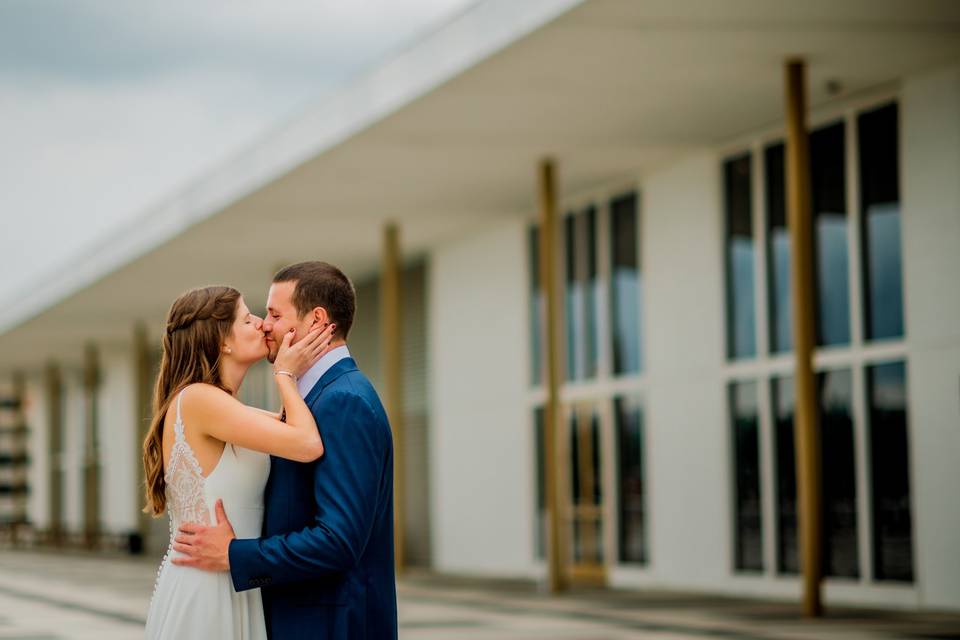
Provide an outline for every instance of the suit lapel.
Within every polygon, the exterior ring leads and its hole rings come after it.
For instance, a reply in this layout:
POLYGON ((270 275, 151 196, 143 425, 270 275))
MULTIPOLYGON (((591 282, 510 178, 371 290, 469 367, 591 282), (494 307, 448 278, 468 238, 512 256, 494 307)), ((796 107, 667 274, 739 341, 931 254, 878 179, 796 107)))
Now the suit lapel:
POLYGON ((335 364, 322 376, 308 393, 304 399, 305 403, 310 407, 323 390, 341 376, 349 372, 357 370, 356 364, 353 358, 348 357, 339 361, 335 364))

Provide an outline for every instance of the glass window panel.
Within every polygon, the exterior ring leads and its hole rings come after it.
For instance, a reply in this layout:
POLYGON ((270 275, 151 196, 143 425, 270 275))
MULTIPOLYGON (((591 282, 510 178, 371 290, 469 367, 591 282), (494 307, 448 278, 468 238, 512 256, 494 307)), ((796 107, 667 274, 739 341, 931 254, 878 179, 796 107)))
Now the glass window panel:
POLYGON ((856 474, 852 409, 852 383, 850 370, 836 370, 818 374, 817 378, 821 444, 824 549, 823 558, 824 575, 839 577, 859 577, 857 524, 856 474))
POLYGON ((724 162, 726 237, 727 328, 728 356, 733 359, 755 356, 756 344, 754 273, 754 246, 752 222, 751 175, 751 156, 747 154, 724 162))
POLYGON ((840 345, 849 343, 850 337, 848 229, 846 199, 844 123, 840 123, 814 131, 810 136, 811 190, 817 293, 817 332, 819 345, 840 345))
POLYGON ((795 457, 794 418, 795 405, 794 394, 794 380, 792 376, 773 379, 772 384, 772 392, 776 471, 777 533, 777 571, 782 574, 796 574, 799 569, 798 536, 797 527, 797 495, 795 457))
POLYGON ((535 481, 535 497, 536 501, 535 522, 535 538, 534 543, 535 557, 539 559, 545 558, 546 550, 546 523, 545 468, 544 440, 545 424, 545 412, 543 407, 537 407, 534 411, 534 443, 536 476, 535 481))
POLYGON ((600 433, 599 414, 593 405, 578 405, 570 414, 570 442, 571 498, 573 509, 573 562, 590 564, 603 563, 603 542, 601 532, 602 477, 600 465, 600 433))
POLYGON ((600 348, 599 320, 600 284, 598 269, 597 240, 597 215, 595 207, 590 206, 581 216, 582 221, 585 228, 585 250, 586 266, 584 294, 585 300, 585 353, 584 374, 586 378, 595 377, 597 373, 600 348))
POLYGON ((764 152, 767 226, 768 292, 771 352, 789 352, 792 348, 792 317, 790 279, 790 240, 786 216, 784 161, 784 145, 780 143, 766 148, 764 152))
POLYGON ((568 214, 564 219, 565 275, 564 301, 565 307, 566 345, 566 373, 568 381, 582 377, 580 362, 581 351, 580 346, 583 336, 582 316, 583 298, 582 284, 578 276, 577 262, 578 256, 577 248, 576 217, 568 214))
POLYGON ((613 368, 614 374, 638 373, 642 367, 641 332, 642 281, 638 245, 638 198, 635 192, 614 199, 610 202, 611 290, 611 301, 613 368))
POLYGON ((904 333, 901 252, 901 225, 899 177, 898 113, 896 103, 860 115, 858 119, 858 134, 861 202, 860 207, 863 257, 864 306, 865 337, 870 340, 902 337, 904 333))
POLYGON ((565 268, 565 291, 564 295, 566 335, 566 375, 568 380, 581 380, 596 376, 598 349, 598 286, 596 255, 596 215, 595 208, 591 207, 579 214, 566 216, 564 220, 565 268))
POLYGON ((531 382, 533 386, 541 385, 543 374, 544 343, 543 332, 544 306, 545 302, 540 282, 539 248, 539 228, 531 227, 528 234, 528 254, 529 258, 528 271, 530 275, 529 290, 530 290, 529 309, 531 357, 531 382))
POLYGON ((735 568, 742 571, 763 571, 759 444, 757 402, 757 384, 752 382, 741 382, 730 385, 729 396, 734 449, 735 506, 735 568))
POLYGON ((873 560, 875 578, 881 580, 913 581, 912 528, 908 454, 909 448, 906 412, 906 369, 903 362, 868 367, 868 398, 870 426, 873 560))
POLYGON ((634 397, 619 397, 614 400, 615 427, 618 447, 619 527, 619 560, 625 563, 647 563, 647 544, 645 522, 644 435, 642 405, 639 399, 634 397))

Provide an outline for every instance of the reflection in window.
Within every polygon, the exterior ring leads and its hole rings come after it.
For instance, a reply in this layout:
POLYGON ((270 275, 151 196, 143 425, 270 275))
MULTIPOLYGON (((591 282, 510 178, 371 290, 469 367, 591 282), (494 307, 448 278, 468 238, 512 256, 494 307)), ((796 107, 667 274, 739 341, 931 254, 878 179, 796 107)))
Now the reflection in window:
POLYGON ((823 560, 824 575, 839 577, 859 577, 857 524, 856 477, 852 407, 852 383, 850 370, 838 370, 818 374, 817 378, 821 444, 824 549, 823 560))
POLYGON ((751 194, 751 156, 747 154, 724 162, 726 233, 727 330, 728 356, 733 359, 754 356, 756 352, 756 334, 754 296, 754 261, 751 194))
POLYGON ((644 442, 643 417, 642 406, 638 398, 626 397, 617 397, 614 403, 615 430, 618 446, 619 526, 619 560, 625 563, 647 563, 647 545, 645 523, 644 442))
POLYGON ((595 407, 588 405, 575 407, 570 416, 570 447, 571 497, 573 505, 573 558, 576 563, 597 564, 603 561, 602 520, 601 515, 602 491, 600 461, 600 434, 599 415, 595 407))
POLYGON ((794 377, 782 377, 773 379, 772 385, 776 471, 777 553, 777 571, 782 574, 796 574, 799 569, 797 518, 797 497, 794 428, 794 377))
POLYGON ((642 368, 641 333, 642 282, 638 246, 638 199, 635 192, 613 199, 610 203, 611 290, 610 302, 612 329, 613 373, 617 374, 638 373, 642 368))
POLYGON ((785 352, 792 350, 792 319, 790 277, 790 240, 786 216, 784 161, 784 145, 779 143, 768 147, 764 151, 766 196, 768 280, 769 316, 771 352, 785 352))
POLYGON ((544 297, 540 282, 539 248, 539 228, 531 227, 528 233, 528 271, 530 275, 529 290, 529 309, 531 356, 531 382, 533 386, 539 385, 543 378, 544 341, 543 337, 544 297))
POLYGON ((735 505, 735 566, 736 570, 763 571, 762 545, 762 531, 758 421, 757 404, 757 384, 752 382, 741 382, 730 385, 729 396, 734 449, 735 505))
POLYGON ((545 430, 545 412, 543 407, 537 407, 534 411, 534 434, 535 468, 536 472, 535 485, 536 489, 535 496, 536 500, 535 521, 535 538, 534 543, 535 557, 539 559, 545 558, 546 550, 546 519, 545 472, 544 436, 545 430))
POLYGON ((906 366, 901 362, 874 366, 867 368, 870 426, 873 560, 874 574, 878 580, 913 581, 911 509, 908 455, 909 448, 906 415, 906 366))
POLYGON ((818 309, 817 330, 819 345, 848 345, 850 337, 849 282, 845 163, 844 124, 840 123, 813 132, 810 136, 811 190, 816 268, 817 305, 818 309))
POLYGON ((595 377, 599 350, 598 321, 598 300, 599 288, 596 247, 596 209, 591 207, 579 214, 566 216, 564 223, 565 257, 565 306, 567 380, 580 380, 595 377))
POLYGON ((863 114, 858 117, 858 131, 861 199, 860 208, 862 237, 865 335, 868 340, 903 337, 903 319, 901 261, 901 223, 899 185, 898 117, 896 103, 863 114))

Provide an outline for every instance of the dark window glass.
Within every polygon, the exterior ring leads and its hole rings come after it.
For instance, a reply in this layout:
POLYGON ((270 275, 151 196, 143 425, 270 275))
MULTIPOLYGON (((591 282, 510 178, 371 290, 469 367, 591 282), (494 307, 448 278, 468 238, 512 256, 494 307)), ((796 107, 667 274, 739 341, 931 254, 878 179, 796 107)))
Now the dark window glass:
POLYGON ((782 574, 797 574, 799 567, 797 520, 797 498, 794 429, 794 377, 781 377, 773 380, 772 387, 776 472, 776 503, 777 521, 776 525, 777 571, 782 574))
POLYGON ((792 319, 790 277, 790 240, 786 216, 784 161, 784 145, 780 143, 767 147, 764 153, 767 226, 768 294, 769 308, 768 313, 770 328, 771 352, 784 352, 792 350, 792 319))
POLYGON ((545 558, 546 550, 546 514, 544 438, 545 426, 545 412, 543 407, 539 407, 534 410, 534 443, 536 476, 535 481, 536 493, 535 530, 534 550, 536 558, 541 559, 545 558))
POLYGON ((751 174, 751 156, 747 154, 724 162, 726 236, 727 331, 728 357, 732 359, 750 357, 756 355, 756 343, 754 273, 754 247, 752 223, 751 174))
POLYGON ((810 136, 811 186, 811 198, 814 227, 814 245, 816 261, 817 317, 818 345, 837 345, 848 344, 850 340, 848 226, 847 222, 844 132, 844 123, 839 123, 813 132, 810 136))
POLYGON ((599 350, 598 321, 598 288, 596 246, 596 211, 591 207, 579 214, 566 216, 564 223, 565 255, 565 307, 567 380, 579 380, 595 377, 599 350))
POLYGON ((576 221, 575 216, 567 214, 564 218, 565 278, 564 298, 566 335, 566 373, 568 381, 578 378, 578 356, 580 355, 577 342, 579 337, 583 336, 582 317, 581 311, 583 293, 577 267, 577 244, 576 221))
POLYGON ((750 382, 733 383, 729 389, 729 396, 734 449, 735 485, 735 566, 738 571, 763 571, 760 474, 757 402, 757 384, 750 382))
POLYGON ((638 373, 642 368, 641 331, 642 282, 638 246, 638 198, 634 192, 614 199, 610 203, 611 289, 611 302, 613 369, 614 374, 638 373))
POLYGON ((625 563, 647 563, 647 546, 645 522, 644 443, 643 416, 641 403, 637 398, 619 397, 614 400, 615 425, 618 447, 619 527, 619 560, 625 563))
POLYGON ((573 507, 573 558, 575 563, 596 564, 603 562, 602 518, 601 513, 602 497, 599 416, 594 406, 575 407, 570 416, 570 446, 571 496, 573 507))
POLYGON ((838 370, 817 374, 821 443, 821 453, 824 545, 823 562, 824 575, 840 577, 859 577, 857 525, 856 476, 852 406, 852 385, 850 370, 838 370))
POLYGON ((865 302, 864 315, 865 335, 868 340, 902 337, 904 333, 903 322, 901 251, 901 226, 899 178, 898 111, 895 103, 860 115, 858 119, 858 135, 861 201, 860 206, 863 260, 862 264, 865 302))
POLYGON ((528 271, 530 275, 529 290, 530 290, 529 309, 531 356, 531 381, 534 386, 538 385, 542 382, 544 350, 543 329, 544 307, 545 301, 540 283, 539 246, 539 228, 531 227, 528 234, 528 254, 529 258, 528 271))
POLYGON ((906 414, 906 370, 903 362, 868 367, 868 397, 870 425, 873 560, 875 578, 881 580, 913 581, 912 529, 908 453, 909 447, 906 414))

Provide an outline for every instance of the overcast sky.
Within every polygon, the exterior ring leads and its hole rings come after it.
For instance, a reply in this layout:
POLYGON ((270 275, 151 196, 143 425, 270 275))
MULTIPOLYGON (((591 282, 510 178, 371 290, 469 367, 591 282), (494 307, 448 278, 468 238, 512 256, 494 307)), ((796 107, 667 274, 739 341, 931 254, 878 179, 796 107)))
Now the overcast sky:
POLYGON ((16 292, 44 277, 53 277, 86 247, 124 220, 142 213, 270 129, 323 99, 325 94, 460 11, 475 0, 312 0, 254 1, 0 0, 0 251, 5 267, 0 273, 0 304, 15 304, 16 292))

